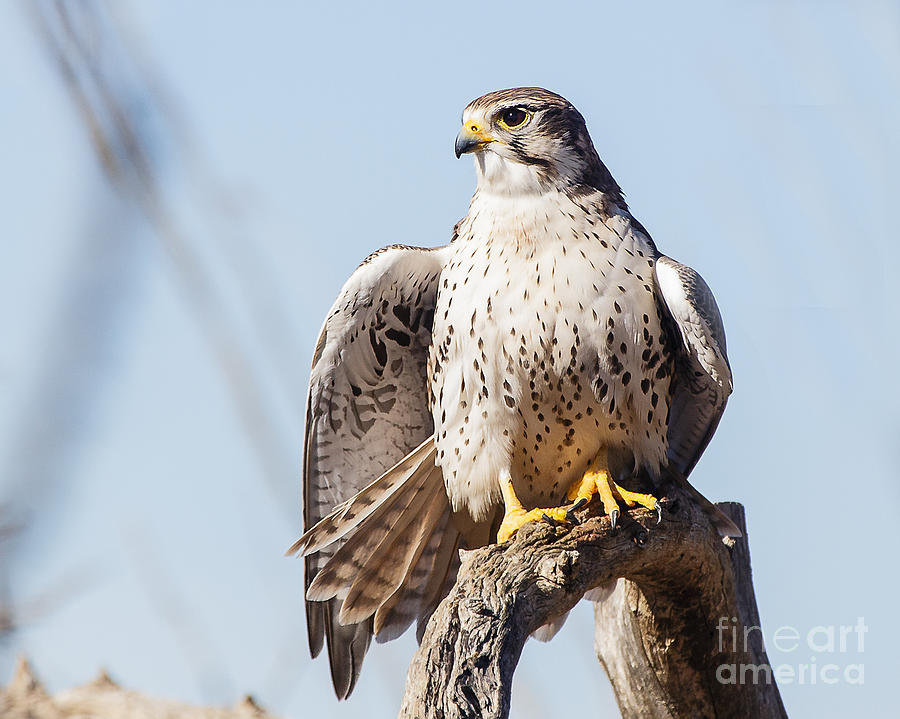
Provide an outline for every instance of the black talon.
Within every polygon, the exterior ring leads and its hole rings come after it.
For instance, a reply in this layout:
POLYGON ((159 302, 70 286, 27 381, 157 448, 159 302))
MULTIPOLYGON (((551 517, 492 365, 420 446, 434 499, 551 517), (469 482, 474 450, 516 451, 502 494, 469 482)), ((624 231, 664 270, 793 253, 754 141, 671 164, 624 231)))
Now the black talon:
POLYGON ((619 510, 614 508, 610 514, 611 528, 615 529, 617 521, 619 514, 619 510))
POLYGON ((654 506, 654 510, 655 508, 657 512, 657 524, 661 523, 662 517, 662 508, 659 502, 657 501, 656 501, 654 506))
POLYGON ((553 519, 545 513, 542 513, 542 520, 548 524, 555 527, 559 524, 553 519))
POLYGON ((568 509, 566 513, 566 520, 571 523, 577 523, 577 519, 574 514, 575 511, 586 505, 589 501, 587 498, 581 497, 571 505, 568 509))

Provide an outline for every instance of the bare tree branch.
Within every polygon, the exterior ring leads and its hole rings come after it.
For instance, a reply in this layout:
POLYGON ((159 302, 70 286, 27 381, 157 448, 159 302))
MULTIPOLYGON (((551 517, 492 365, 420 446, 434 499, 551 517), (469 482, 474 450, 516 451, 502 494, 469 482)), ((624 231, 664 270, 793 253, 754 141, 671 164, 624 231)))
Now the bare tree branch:
MULTIPOLYGON (((455 587, 434 613, 410 667, 401 718, 506 718, 509 712, 512 677, 526 639, 535 629, 572 608, 585 592, 598 587, 605 598, 597 604, 597 648, 625 717, 702 717, 767 719, 786 716, 758 632, 752 632, 747 648, 731 645, 731 623, 726 636, 717 627, 723 617, 739 626, 760 626, 751 583, 746 538, 722 542, 704 512, 681 493, 673 493, 665 505, 662 523, 657 526, 653 512, 640 511, 624 518, 623 527, 611 531, 608 518, 588 514, 572 531, 541 525, 524 528, 511 545, 493 545, 465 554, 455 587), (760 681, 729 683, 720 666, 757 665, 760 681)), ((739 505, 725 504, 720 506, 742 527, 744 517, 739 505)))

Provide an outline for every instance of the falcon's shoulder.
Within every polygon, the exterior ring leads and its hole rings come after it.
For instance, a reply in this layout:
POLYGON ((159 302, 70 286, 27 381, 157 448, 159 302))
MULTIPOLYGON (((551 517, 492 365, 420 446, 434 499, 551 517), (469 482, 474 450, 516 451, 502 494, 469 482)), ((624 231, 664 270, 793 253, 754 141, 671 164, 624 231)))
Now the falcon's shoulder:
POLYGON ((708 285, 695 270, 664 255, 659 255, 655 267, 657 286, 662 306, 676 329, 676 367, 672 385, 668 437, 670 462, 686 476, 693 468, 709 442, 719 422, 732 389, 732 376, 727 354, 724 327, 716 301, 708 285))

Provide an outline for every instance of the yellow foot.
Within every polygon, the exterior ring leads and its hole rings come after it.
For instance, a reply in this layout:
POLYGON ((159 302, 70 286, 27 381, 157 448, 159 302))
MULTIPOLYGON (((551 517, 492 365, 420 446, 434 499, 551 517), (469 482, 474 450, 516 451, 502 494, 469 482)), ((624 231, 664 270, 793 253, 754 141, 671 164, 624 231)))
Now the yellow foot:
POLYGON ((661 518, 661 508, 658 501, 654 496, 630 491, 621 487, 613 481, 607 465, 607 452, 603 448, 591 463, 582 478, 572 484, 567 493, 568 499, 574 503, 570 509, 577 509, 588 503, 595 493, 599 495, 605 511, 611 518, 611 527, 615 527, 619 514, 619 500, 629 507, 638 505, 657 510, 659 522, 661 518))
POLYGON ((502 543, 509 539, 526 523, 542 521, 559 522, 568 522, 567 513, 572 507, 537 508, 529 511, 525 510, 515 493, 511 477, 506 475, 501 478, 501 489, 505 510, 505 514, 497 534, 497 543, 502 543))
POLYGON ((568 507, 540 508, 527 511, 523 508, 519 507, 506 512, 497 534, 497 542, 502 543, 508 540, 526 523, 542 521, 561 522, 566 522, 568 507))
POLYGON ((639 505, 649 509, 653 509, 660 510, 659 501, 652 495, 632 492, 623 488, 614 482, 612 488, 614 496, 622 501, 629 507, 633 507, 639 505))

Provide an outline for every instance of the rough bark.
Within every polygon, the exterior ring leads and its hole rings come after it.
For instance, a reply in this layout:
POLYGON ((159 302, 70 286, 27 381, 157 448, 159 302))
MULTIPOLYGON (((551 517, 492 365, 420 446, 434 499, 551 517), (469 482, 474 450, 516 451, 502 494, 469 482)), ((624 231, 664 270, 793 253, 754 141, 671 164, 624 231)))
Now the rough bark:
POLYGON ((0 688, 0 716, 9 719, 169 719, 175 717, 182 719, 275 719, 259 707, 249 695, 231 709, 200 707, 150 697, 121 688, 104 671, 92 682, 50 697, 25 660, 21 658, 10 683, 6 688, 0 688))
POLYGON ((731 503, 719 505, 745 532, 741 540, 722 540, 703 511, 684 495, 674 491, 664 503, 663 521, 657 525, 655 513, 643 510, 624 514, 617 529, 611 530, 608 517, 597 517, 593 508, 579 515, 581 522, 572 529, 542 525, 525 526, 510 545, 490 546, 464 554, 457 582, 431 619, 409 669, 401 719, 501 719, 508 716, 512 678, 525 641, 534 630, 573 607, 588 589, 603 597, 596 605, 598 656, 609 675, 624 717, 680 719, 700 717, 773 719, 786 716, 770 667, 761 669, 759 683, 752 682, 753 671, 740 675, 740 665, 768 666, 759 631, 750 631, 747 650, 743 652, 743 627, 760 626, 753 592, 742 507, 731 503), (738 683, 722 683, 733 676, 720 667, 734 665, 738 683), (738 647, 731 646, 732 628, 737 627, 738 647))

